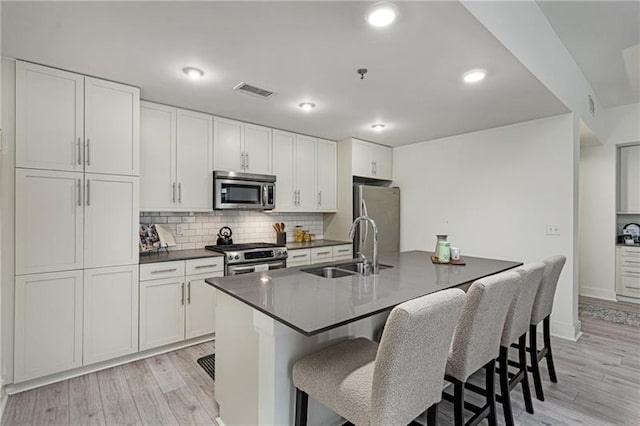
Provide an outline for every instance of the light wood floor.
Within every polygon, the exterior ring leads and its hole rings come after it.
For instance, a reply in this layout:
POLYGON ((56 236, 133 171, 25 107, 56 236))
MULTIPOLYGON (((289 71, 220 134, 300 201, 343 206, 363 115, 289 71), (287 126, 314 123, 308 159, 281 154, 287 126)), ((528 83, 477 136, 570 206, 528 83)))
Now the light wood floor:
MULTIPOLYGON (((218 408, 213 395, 213 382, 195 361, 200 357, 214 351, 213 342, 200 345, 14 395, 9 398, 2 425, 152 425, 169 424, 176 425, 215 424, 218 408)), ((546 367, 542 370, 546 402, 534 400, 535 415, 525 413, 519 388, 511 394, 518 425, 640 425, 640 329, 622 325, 583 318, 583 336, 578 343, 554 338, 553 346, 559 383, 553 385, 548 379, 546 367)), ((452 404, 442 401, 440 412, 440 424, 452 425, 452 404)), ((499 408, 498 419, 502 425, 502 412, 499 408)))

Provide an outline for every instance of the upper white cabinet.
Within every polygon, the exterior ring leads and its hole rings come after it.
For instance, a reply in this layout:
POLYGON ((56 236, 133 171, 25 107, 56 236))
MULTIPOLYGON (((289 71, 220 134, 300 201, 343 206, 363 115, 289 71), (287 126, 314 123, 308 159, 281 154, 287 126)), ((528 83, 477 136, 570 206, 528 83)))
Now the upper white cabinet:
POLYGON ((139 88, 101 80, 37 65, 18 61, 16 65, 16 167, 71 171, 81 171, 138 176, 139 172, 139 88))
POLYGON ((228 119, 214 117, 214 170, 238 171, 250 173, 271 174, 272 136, 272 129, 228 119))
POLYGON ((282 211, 293 210, 296 205, 296 191, 294 185, 295 151, 296 135, 292 133, 277 130, 273 130, 273 173, 276 177, 277 192, 276 195, 276 209, 282 211))
POLYGON ((84 113, 84 76, 19 61, 16 64, 16 166, 20 167, 70 171, 83 171, 84 113))
POLYGON ((319 210, 324 210, 333 211, 337 209, 336 192, 337 160, 337 146, 336 142, 318 139, 317 146, 317 198, 317 206, 319 210))
POLYGON ((85 172, 139 176, 139 89, 134 87, 87 77, 85 77, 85 172))
POLYGON ((141 210, 158 211, 168 207, 175 208, 176 204, 175 193, 178 189, 173 187, 177 181, 176 176, 177 160, 176 132, 177 120, 177 109, 169 106, 142 101, 140 111, 140 149, 141 153, 140 170, 140 202, 141 210))
POLYGON ((20 275, 24 274, 79 269, 83 267, 83 227, 84 213, 83 174, 78 173, 31 169, 16 169, 16 176, 15 214, 16 236, 16 274, 20 275))
POLYGON ((385 180, 392 180, 392 149, 388 147, 363 141, 352 139, 352 173, 355 176, 385 180))
POLYGON ((296 208, 303 210, 312 210, 317 208, 317 198, 315 189, 316 177, 316 149, 317 139, 300 135, 296 135, 296 140, 294 161, 295 177, 294 182, 297 193, 296 198, 297 199, 296 208))
POLYGON ((213 206, 212 156, 213 152, 213 118, 209 115, 186 110, 178 110, 177 141, 177 190, 176 200, 178 209, 186 211, 201 211, 212 210, 213 206))
POLYGON ((140 208, 144 211, 211 211, 213 207, 212 192, 213 118, 209 115, 143 101, 141 105, 140 141, 141 147, 140 208))
POLYGON ((619 211, 623 213, 640 213, 640 145, 633 145, 620 147, 618 152, 619 158, 619 211))

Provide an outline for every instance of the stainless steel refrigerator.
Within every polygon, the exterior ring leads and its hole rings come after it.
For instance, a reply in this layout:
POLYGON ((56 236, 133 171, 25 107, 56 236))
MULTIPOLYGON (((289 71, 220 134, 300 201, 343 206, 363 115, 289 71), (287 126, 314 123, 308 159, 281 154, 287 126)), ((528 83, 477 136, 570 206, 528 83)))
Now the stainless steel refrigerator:
MULTIPOLYGON (((372 218, 376 223, 379 232, 378 247, 380 253, 389 252, 399 252, 400 218, 400 189, 396 187, 384 187, 361 185, 354 185, 354 219, 359 216, 366 215, 372 218)), ((373 229, 367 222, 361 222, 354 239, 354 254, 361 252, 370 260, 373 252, 373 229)))

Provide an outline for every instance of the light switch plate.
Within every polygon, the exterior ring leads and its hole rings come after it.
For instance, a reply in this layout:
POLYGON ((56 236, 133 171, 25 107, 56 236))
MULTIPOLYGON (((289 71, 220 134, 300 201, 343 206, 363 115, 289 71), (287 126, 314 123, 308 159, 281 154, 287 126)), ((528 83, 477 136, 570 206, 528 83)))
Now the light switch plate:
POLYGON ((549 224, 547 225, 546 226, 546 234, 549 235, 560 235, 560 232, 559 225, 549 224))

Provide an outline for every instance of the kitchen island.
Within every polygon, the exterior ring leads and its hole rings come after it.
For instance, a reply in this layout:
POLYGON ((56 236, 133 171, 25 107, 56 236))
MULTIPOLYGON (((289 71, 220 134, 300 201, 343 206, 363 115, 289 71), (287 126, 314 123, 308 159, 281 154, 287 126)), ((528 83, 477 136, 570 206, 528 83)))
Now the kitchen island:
MULTIPOLYGON (((304 271, 322 266, 283 269, 222 278, 211 278, 206 281, 218 290, 216 314, 216 369, 215 396, 220 406, 220 423, 228 425, 293 425, 295 393, 291 377, 292 365, 298 358, 349 337, 371 337, 383 325, 390 310, 398 304, 437 291, 470 283, 480 278, 519 266, 521 262, 465 257, 466 266, 434 265, 430 260, 431 252, 413 251, 403 253, 383 254, 380 258, 381 264, 391 266, 372 276, 349 275, 338 278, 324 278, 304 271)), ((311 399, 309 405, 309 425, 339 424, 339 417, 311 399)))

